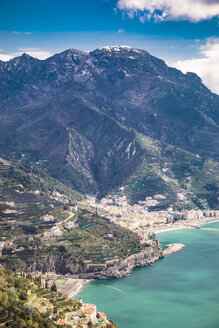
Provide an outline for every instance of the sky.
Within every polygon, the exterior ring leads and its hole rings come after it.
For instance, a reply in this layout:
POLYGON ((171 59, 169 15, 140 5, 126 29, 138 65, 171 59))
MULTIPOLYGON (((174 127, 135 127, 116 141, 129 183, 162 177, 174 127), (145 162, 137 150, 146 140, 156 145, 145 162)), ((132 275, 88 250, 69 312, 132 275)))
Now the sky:
POLYGON ((18 0, 0 0, 0 60, 6 61, 25 52, 40 59, 44 59, 56 53, 72 48, 88 51, 104 46, 126 45, 146 50, 153 55, 163 59, 171 66, 178 68, 184 72, 192 71, 198 74, 206 85, 214 92, 219 93, 219 0, 18 0))

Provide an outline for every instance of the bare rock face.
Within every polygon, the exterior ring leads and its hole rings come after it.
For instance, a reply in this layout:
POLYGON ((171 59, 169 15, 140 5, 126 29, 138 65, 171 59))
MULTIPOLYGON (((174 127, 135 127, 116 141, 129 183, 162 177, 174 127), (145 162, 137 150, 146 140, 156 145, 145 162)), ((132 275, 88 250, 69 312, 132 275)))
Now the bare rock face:
POLYGON ((162 252, 162 251, 155 252, 151 254, 145 251, 143 251, 135 255, 133 255, 128 258, 122 263, 117 267, 113 267, 109 269, 105 272, 100 272, 99 274, 95 274, 92 278, 99 279, 103 279, 120 278, 127 275, 131 273, 134 268, 137 267, 149 266, 153 264, 154 262, 163 257, 162 252))

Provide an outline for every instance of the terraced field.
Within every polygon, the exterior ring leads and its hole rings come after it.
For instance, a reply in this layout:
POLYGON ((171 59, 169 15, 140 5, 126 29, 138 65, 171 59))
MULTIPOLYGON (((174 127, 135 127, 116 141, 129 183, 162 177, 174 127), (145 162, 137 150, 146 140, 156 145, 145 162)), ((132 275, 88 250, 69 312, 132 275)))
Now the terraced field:
POLYGON ((41 175, 34 174, 30 168, 17 165, 1 160, 0 165, 0 245, 2 253, 0 257, 0 263, 15 271, 36 271, 78 274, 106 269, 110 266, 117 264, 120 260, 140 250, 141 246, 137 235, 112 223, 108 219, 101 217, 82 208, 76 208, 77 198, 70 197, 71 191, 68 195, 60 193, 59 185, 48 185, 48 178, 44 181, 41 175), (57 187, 59 197, 54 197, 54 189, 57 196, 57 187))

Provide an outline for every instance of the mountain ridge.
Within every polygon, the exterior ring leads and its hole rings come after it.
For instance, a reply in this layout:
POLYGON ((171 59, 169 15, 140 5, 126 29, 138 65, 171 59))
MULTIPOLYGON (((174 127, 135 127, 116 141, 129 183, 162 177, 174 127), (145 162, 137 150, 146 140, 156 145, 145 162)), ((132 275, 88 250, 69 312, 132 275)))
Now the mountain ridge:
MULTIPOLYGON (((41 167, 54 177, 80 192, 103 195, 113 191, 127 183, 147 159, 147 151, 140 144, 136 135, 140 133, 147 138, 151 138, 158 148, 163 144, 182 150, 191 154, 191 162, 198 155, 202 163, 212 160, 216 163, 218 159, 219 139, 218 117, 219 105, 219 96, 214 94, 201 83, 201 79, 194 73, 185 74, 166 65, 164 61, 153 56, 144 50, 122 46, 100 48, 87 53, 79 50, 70 49, 40 61, 24 54, 0 65, 0 128, 0 152, 2 157, 14 160, 20 160, 41 167)), ((185 176, 174 175, 179 184, 183 185, 185 176)), ((198 163, 197 172, 208 177, 198 163)), ((160 166, 163 154, 158 151, 160 166)), ((168 155, 171 160, 175 162, 174 155, 168 155)), ((171 172, 175 171, 169 161, 171 172)), ((163 184, 168 177, 162 177, 163 184)), ((156 164, 152 155, 152 165, 156 164)), ((181 158, 180 166, 185 166, 181 158)))

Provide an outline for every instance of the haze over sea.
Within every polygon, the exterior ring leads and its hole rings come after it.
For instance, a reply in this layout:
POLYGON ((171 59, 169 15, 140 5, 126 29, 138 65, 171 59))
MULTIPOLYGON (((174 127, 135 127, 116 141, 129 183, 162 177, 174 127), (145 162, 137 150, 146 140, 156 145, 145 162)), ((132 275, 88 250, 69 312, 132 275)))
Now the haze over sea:
POLYGON ((204 225, 207 227, 215 228, 215 230, 186 229, 167 232, 159 234, 160 243, 163 248, 165 244, 174 243, 183 243, 187 247, 178 253, 168 256, 164 259, 157 261, 153 266, 140 268, 135 269, 131 275, 117 280, 93 281, 79 293, 84 302, 97 304, 97 309, 105 311, 112 320, 117 323, 119 328, 201 328, 219 328, 219 223, 204 225))

